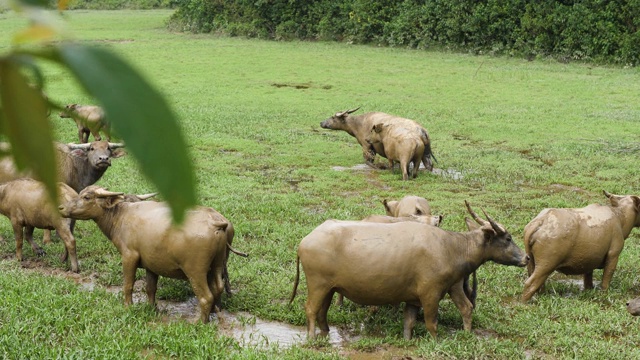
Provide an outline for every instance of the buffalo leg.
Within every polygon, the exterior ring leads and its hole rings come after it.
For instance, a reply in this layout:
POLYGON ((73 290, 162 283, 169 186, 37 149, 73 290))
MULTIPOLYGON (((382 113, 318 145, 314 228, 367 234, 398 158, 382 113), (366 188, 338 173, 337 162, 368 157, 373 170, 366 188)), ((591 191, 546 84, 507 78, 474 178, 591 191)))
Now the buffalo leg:
POLYGON ((401 161, 400 164, 403 180, 409 180, 409 163, 407 162, 401 161))
POLYGON ((64 243, 65 247, 65 251, 61 257, 61 261, 66 261, 68 255, 71 265, 71 270, 76 273, 80 271, 79 270, 76 249, 76 242, 69 228, 65 226, 59 226, 56 230, 64 243))
POLYGON ((548 270, 544 269, 540 266, 537 266, 532 275, 526 280, 521 300, 525 302, 529 301, 533 295, 537 292, 544 283, 548 277, 553 271, 553 269, 548 270))
POLYGON ((200 310, 200 320, 204 323, 209 323, 209 315, 210 315, 214 300, 214 296, 211 291, 210 291, 206 273, 202 273, 197 271, 189 271, 185 269, 185 274, 189 279, 199 304, 200 310))
POLYGON ((619 257, 619 252, 615 255, 609 254, 606 259, 604 267, 601 286, 603 290, 607 290, 611 281, 614 272, 617 266, 618 261, 619 257))
POLYGON ((336 305, 338 306, 342 306, 344 301, 344 298, 342 294, 338 293, 336 301, 336 305))
POLYGON ((329 328, 327 319, 327 315, 333 296, 334 292, 332 289, 326 296, 322 302, 321 306, 318 313, 317 320, 317 324, 321 331, 320 336, 326 336, 329 332, 329 328))
POLYGON ((214 297, 214 304, 210 312, 215 311, 217 316, 219 320, 222 320, 220 311, 218 306, 220 302, 222 293, 225 292, 226 282, 222 275, 224 270, 226 270, 226 264, 221 268, 223 269, 218 269, 214 266, 212 270, 210 270, 207 276, 208 280, 208 286, 214 297))
POLYGON ((13 226, 14 233, 16 244, 16 257, 18 261, 22 261, 23 257, 22 255, 23 239, 24 234, 22 225, 16 224, 12 224, 13 226))
POLYGON ((305 304, 305 310, 307 318, 307 335, 308 339, 315 339, 315 331, 316 319, 324 301, 329 293, 330 293, 331 289, 326 287, 315 284, 314 285, 307 276, 307 283, 308 293, 307 300, 305 304))
POLYGON ((155 273, 148 269, 146 269, 146 287, 147 299, 149 304, 155 307, 156 305, 156 295, 158 278, 158 274, 155 273))
POLYGON ((432 294, 427 294, 420 298, 421 304, 424 310, 424 317, 425 325, 427 329, 433 338, 436 338, 437 334, 437 319, 439 300, 440 299, 432 294))
MULTIPOLYGON (((33 251, 37 256, 41 257, 45 255, 45 252, 34 242, 33 237, 34 227, 30 226, 25 226, 25 230, 24 235, 31 246, 33 251)), ((21 248, 22 246, 22 240, 21 242, 21 248)))
POLYGON ((139 256, 136 254, 132 254, 122 258, 123 272, 123 282, 124 302, 126 306, 131 305, 133 301, 132 300, 133 285, 134 285, 136 271, 138 264, 139 260, 139 256))
POLYGON ((465 331, 470 331, 472 322, 472 314, 473 306, 465 293, 464 288, 464 284, 463 280, 461 280, 454 284, 449 290, 449 295, 461 314, 463 321, 463 327, 465 331))
POLYGON ((52 243, 52 237, 51 230, 49 230, 45 229, 43 232, 43 242, 44 244, 48 244, 52 243))
POLYGON ((584 290, 591 289, 593 289, 594 288, 593 283, 593 271, 591 271, 589 272, 584 274, 583 278, 584 290))
POLYGON ((415 325, 418 313, 420 308, 417 306, 406 303, 404 310, 404 321, 403 325, 404 331, 403 335, 405 340, 410 340, 412 337, 412 332, 415 325))

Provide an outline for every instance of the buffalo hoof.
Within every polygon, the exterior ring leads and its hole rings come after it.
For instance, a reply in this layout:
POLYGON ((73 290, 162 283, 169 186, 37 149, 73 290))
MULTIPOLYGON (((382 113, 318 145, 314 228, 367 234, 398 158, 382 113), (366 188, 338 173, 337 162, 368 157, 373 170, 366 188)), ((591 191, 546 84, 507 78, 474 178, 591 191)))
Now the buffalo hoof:
POLYGON ((47 254, 46 253, 44 250, 40 249, 36 249, 35 252, 38 257, 43 257, 47 254))

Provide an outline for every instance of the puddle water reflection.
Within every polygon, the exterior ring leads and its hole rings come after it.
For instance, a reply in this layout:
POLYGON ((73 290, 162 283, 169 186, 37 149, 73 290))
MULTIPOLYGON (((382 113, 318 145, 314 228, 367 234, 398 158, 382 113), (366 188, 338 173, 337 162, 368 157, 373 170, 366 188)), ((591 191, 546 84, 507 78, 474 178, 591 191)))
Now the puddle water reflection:
MULTIPOLYGON (((456 180, 461 180, 464 176, 463 172, 458 170, 449 168, 447 169, 434 168, 432 172, 435 175, 456 180)), ((385 171, 389 171, 385 169, 376 169, 372 167, 365 164, 358 164, 351 167, 335 166, 332 167, 332 170, 337 171, 368 171, 379 171, 377 170, 385 171)), ((420 164, 420 170, 425 170, 424 164, 420 164)), ((398 165, 396 165, 396 169, 398 169, 398 165)))
MULTIPOLYGON (((269 321, 258 318, 247 312, 232 313, 222 310, 222 321, 217 319, 215 315, 211 314, 211 320, 217 322, 221 330, 226 334, 233 337, 243 346, 269 347, 275 344, 279 347, 285 348, 304 343, 306 339, 306 328, 276 321, 269 321)), ((195 296, 185 301, 179 301, 157 300, 157 307, 164 321, 172 321, 176 319, 183 319, 189 321, 195 321, 198 311, 198 303, 195 296)), ((329 335, 329 343, 339 348, 345 347, 351 342, 357 341, 360 337, 352 335, 346 330, 332 326, 329 335)), ((134 285, 133 299, 134 303, 143 303, 147 301, 143 280, 138 280, 134 285)), ((94 291, 97 287, 93 281, 83 281, 78 283, 85 291, 94 291)), ((104 289, 110 293, 117 294, 122 291, 122 287, 112 286, 104 289)))

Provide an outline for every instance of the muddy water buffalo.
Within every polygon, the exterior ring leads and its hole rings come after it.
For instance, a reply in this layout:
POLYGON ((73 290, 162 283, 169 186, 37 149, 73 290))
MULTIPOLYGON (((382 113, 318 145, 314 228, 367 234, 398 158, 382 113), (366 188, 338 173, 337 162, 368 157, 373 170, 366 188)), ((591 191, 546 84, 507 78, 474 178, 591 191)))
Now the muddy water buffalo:
POLYGON ((404 313, 404 337, 410 340, 419 307, 423 306, 426 327, 432 336, 436 336, 438 304, 445 294, 449 293, 462 315, 465 330, 470 330, 472 305, 462 290, 462 286, 454 286, 485 262, 490 260, 505 265, 525 266, 529 258, 513 241, 510 234, 499 224, 488 217, 479 229, 463 233, 451 232, 432 226, 414 222, 388 223, 369 223, 357 221, 328 220, 315 229, 301 241, 298 249, 296 277, 290 302, 295 298, 299 281, 299 267, 301 262, 306 276, 308 295, 305 306, 308 338, 314 339, 316 320, 323 336, 328 333, 327 313, 334 293, 338 292, 356 303, 366 305, 378 305, 406 303, 404 313))
POLYGON ((176 226, 172 224, 171 211, 166 203, 149 201, 130 203, 124 201, 123 193, 110 192, 96 186, 88 186, 76 198, 58 207, 62 216, 85 220, 92 219, 121 253, 124 279, 123 286, 125 305, 132 304, 132 291, 137 267, 146 269, 146 290, 149 303, 155 306, 155 298, 158 276, 189 280, 200 306, 200 321, 207 323, 215 301, 224 290, 223 275, 228 246, 228 238, 233 229, 231 223, 212 208, 198 207, 188 211, 182 225, 176 226))
POLYGON ((431 150, 430 138, 427 131, 419 124, 412 120, 380 112, 371 112, 360 115, 350 115, 360 108, 356 108, 337 113, 320 123, 321 128, 346 131, 350 135, 356 138, 362 149, 364 159, 367 165, 373 166, 376 154, 386 158, 384 147, 382 143, 370 144, 367 140, 370 132, 374 125, 378 124, 401 123, 407 128, 413 128, 419 134, 423 141, 425 150, 422 160, 426 169, 431 172, 433 168, 432 158, 435 159, 431 150))
POLYGON ((98 106, 88 105, 69 104, 65 106, 65 110, 58 115, 62 118, 72 118, 76 124, 78 132, 79 143, 87 143, 91 132, 96 142, 102 140, 99 132, 103 132, 108 142, 110 139, 110 126, 106 119, 105 114, 102 108, 98 106))
POLYGON ((632 195, 623 196, 613 195, 604 191, 605 196, 609 199, 610 205, 593 204, 583 208, 573 209, 545 209, 524 228, 524 239, 526 252, 531 258, 528 268, 529 277, 525 283, 521 301, 527 302, 540 288, 549 275, 556 270, 569 275, 584 275, 584 289, 593 289, 593 270, 604 268, 601 287, 607 291, 626 239, 634 227, 640 226, 640 197, 632 195))
POLYGON ((401 217, 414 215, 416 216, 431 215, 431 211, 430 206, 427 200, 421 197, 409 195, 398 201, 392 200, 383 200, 383 204, 385 208, 387 215, 395 217, 401 217))
MULTIPOLYGON (((57 174, 58 180, 65 183, 77 192, 98 181, 111 165, 111 159, 121 157, 126 153, 121 149, 125 145, 121 143, 110 143, 106 141, 97 141, 87 144, 66 144, 56 143, 54 147, 56 151, 57 167, 57 174)), ((7 182, 18 178, 31 177, 30 173, 19 173, 12 158, 8 155, 0 159, 0 183, 7 182)), ((50 230, 45 230, 44 239, 44 243, 50 243, 50 230)), ((10 146, 6 143, 1 143, 0 146, 8 152, 10 151, 10 146)))
MULTIPOLYGON (((33 240, 33 234, 34 228, 56 230, 63 241, 65 246, 65 252, 61 259, 64 263, 69 256, 71 264, 71 270, 75 272, 79 271, 76 253, 76 242, 71 231, 71 219, 62 218, 57 210, 57 204, 51 204, 46 188, 43 184, 33 179, 26 178, 11 181, 0 185, 0 213, 10 219, 14 232, 16 244, 16 257, 18 261, 22 261, 22 252, 23 238, 26 237, 36 255, 41 256, 45 253, 33 240)), ((77 196, 77 192, 64 183, 58 183, 58 202, 62 203, 70 200, 77 196)))
POLYGON ((443 219, 443 215, 420 215, 422 216, 415 215, 399 217, 395 217, 386 215, 371 215, 361 220, 365 222, 388 223, 394 223, 408 221, 412 221, 426 224, 434 226, 440 226, 443 219))
POLYGON ((392 172, 394 171, 394 162, 399 162, 401 171, 403 176, 403 180, 409 180, 409 177, 416 178, 420 163, 423 157, 425 147, 420 135, 412 128, 407 128, 400 124, 375 124, 372 128, 369 136, 366 141, 373 145, 381 143, 384 148, 385 154, 389 162, 389 166, 392 172))
POLYGON ((639 297, 630 301, 626 304, 628 312, 632 315, 635 316, 639 316, 640 314, 640 297, 639 297))

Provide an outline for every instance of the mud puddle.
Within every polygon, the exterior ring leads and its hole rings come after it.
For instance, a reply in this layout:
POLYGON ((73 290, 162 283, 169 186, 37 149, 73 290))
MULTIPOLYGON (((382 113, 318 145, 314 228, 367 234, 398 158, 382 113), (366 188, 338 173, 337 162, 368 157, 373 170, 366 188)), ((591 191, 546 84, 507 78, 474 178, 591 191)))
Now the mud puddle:
MULTIPOLYGON (((220 319, 212 313, 210 320, 217 323, 223 333, 236 339, 241 346, 268 347, 275 345, 282 348, 287 348, 304 343, 306 339, 306 328, 302 326, 295 326, 290 324, 274 321, 263 320, 247 312, 233 313, 223 310, 220 319)), ((194 296, 185 301, 157 300, 157 307, 163 321, 169 322, 181 319, 191 322, 195 322, 199 313, 198 302, 194 296)), ((340 349, 346 347, 349 343, 359 340, 359 337, 351 334, 346 330, 337 328, 333 326, 330 330, 329 337, 329 344, 340 349)), ((147 300, 144 280, 137 280, 134 284, 133 303, 145 303, 147 300)), ((84 279, 80 281, 76 281, 83 290, 90 291, 103 287, 97 285, 90 279, 84 279)), ((111 286, 104 288, 108 293, 118 294, 122 292, 122 286, 111 286)))
MULTIPOLYGON (((332 167, 332 170, 337 171, 361 171, 365 172, 382 171, 389 170, 385 165, 385 167, 375 168, 370 166, 366 164, 358 164, 351 167, 335 166, 332 167)), ((432 172, 435 175, 456 180, 461 180, 464 176, 463 172, 458 170, 449 168, 447 169, 434 168, 432 172)), ((426 171, 424 166, 421 162, 419 170, 426 171)), ((399 172, 399 165, 396 165, 396 172, 399 172)))

